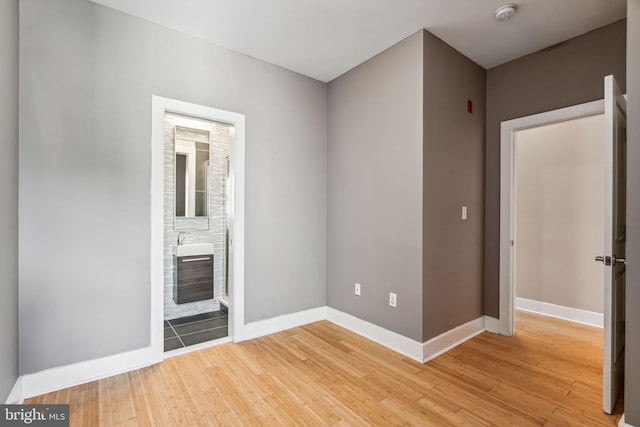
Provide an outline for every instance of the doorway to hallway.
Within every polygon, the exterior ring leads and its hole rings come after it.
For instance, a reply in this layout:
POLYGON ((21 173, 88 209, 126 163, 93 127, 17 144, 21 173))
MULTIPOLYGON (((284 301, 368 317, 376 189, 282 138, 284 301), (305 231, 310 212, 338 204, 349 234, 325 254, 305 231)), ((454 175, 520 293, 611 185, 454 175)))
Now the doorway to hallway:
POLYGON ((622 382, 624 362, 625 237, 626 223, 625 210, 626 190, 626 102, 612 76, 606 76, 605 81, 605 99, 523 118, 503 122, 501 126, 500 269, 500 332, 505 335, 513 335, 515 330, 515 293, 517 248, 516 217, 516 175, 515 166, 516 150, 515 137, 518 131, 568 120, 591 116, 604 112, 604 149, 602 154, 605 161, 604 186, 604 235, 602 251, 596 252, 596 260, 604 263, 602 288, 604 292, 603 317, 604 332, 603 383, 603 410, 608 413, 613 409, 622 382))
POLYGON ((603 265, 593 262, 593 255, 602 252, 604 236, 604 115, 598 114, 519 130, 514 133, 514 281, 516 308, 599 327, 603 325, 603 265))

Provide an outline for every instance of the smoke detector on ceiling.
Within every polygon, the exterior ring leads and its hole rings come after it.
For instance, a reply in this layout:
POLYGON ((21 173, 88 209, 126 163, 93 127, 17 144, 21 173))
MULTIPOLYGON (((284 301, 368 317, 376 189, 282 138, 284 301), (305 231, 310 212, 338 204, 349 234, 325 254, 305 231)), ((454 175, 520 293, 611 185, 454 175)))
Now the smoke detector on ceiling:
POLYGON ((505 4, 496 9, 495 14, 496 19, 503 22, 508 20, 512 18, 515 14, 517 10, 517 4, 505 4))

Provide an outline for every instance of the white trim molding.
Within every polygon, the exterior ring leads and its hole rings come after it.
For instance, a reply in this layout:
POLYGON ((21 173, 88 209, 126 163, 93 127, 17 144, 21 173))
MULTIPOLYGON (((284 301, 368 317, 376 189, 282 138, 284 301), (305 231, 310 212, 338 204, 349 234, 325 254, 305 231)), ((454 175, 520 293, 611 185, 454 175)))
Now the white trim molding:
MULTIPOLYGON (((242 329, 242 333, 234 342, 252 339, 323 320, 327 320, 352 332, 362 336, 421 363, 425 363, 494 326, 498 320, 487 316, 483 316, 459 326, 423 343, 411 339, 394 332, 330 307, 323 306, 315 308, 248 323, 242 329)), ((20 402, 24 399, 101 379, 142 368, 171 357, 231 342, 229 337, 179 352, 169 352, 158 359, 155 349, 151 346, 137 350, 88 361, 81 362, 24 375, 18 379, 7 403, 20 402)))
POLYGON ((443 354, 485 331, 485 317, 481 316, 464 324, 458 326, 435 337, 423 343, 423 362, 425 363, 443 354))
MULTIPOLYGON (((98 380, 149 366, 156 362, 162 362, 165 356, 158 360, 155 349, 150 346, 142 349, 49 369, 35 373, 23 375, 18 380, 6 403, 19 403, 24 399, 98 380)), ((326 319, 326 307, 321 307, 250 323, 241 329, 244 333, 238 341, 255 338, 326 319)), ((232 341, 228 339, 221 339, 213 342, 201 344, 182 352, 168 352, 167 358, 194 351, 200 350, 232 341)))
POLYGON ((516 297, 516 308, 520 310, 547 316, 587 325, 596 327, 603 328, 603 314, 554 304, 545 302, 516 297))
POLYGON ((489 316, 484 316, 485 323, 485 327, 486 331, 496 334, 500 334, 500 320, 496 318, 489 316))
POLYGON ((514 334, 515 287, 513 273, 514 269, 515 252, 513 243, 515 237, 514 198, 514 175, 515 161, 514 138, 517 131, 603 113, 604 109, 604 100, 600 100, 591 102, 511 120, 501 122, 500 159, 500 218, 499 303, 500 333, 509 336, 514 334))
MULTIPOLYGON (((155 349, 150 346, 142 349, 88 361, 80 362, 25 375, 21 377, 14 387, 15 392, 10 395, 13 400, 17 400, 14 395, 23 399, 32 397, 124 373, 146 367, 163 359, 194 351, 200 350, 232 341, 229 339, 224 339, 187 348, 181 352, 169 352, 158 360, 155 349)), ((244 332, 237 341, 255 338, 310 323, 326 319, 326 307, 323 306, 305 311, 289 314, 247 324, 244 328, 237 328, 244 332)))
POLYGON ((23 381, 23 377, 18 377, 10 393, 7 397, 5 403, 8 404, 24 404, 23 381))
POLYGON ((634 427, 634 426, 625 422, 625 415, 624 412, 618 424, 618 427, 634 427))
POLYGON ((382 345, 421 363, 424 361, 423 354, 422 343, 418 342, 392 331, 386 329, 374 324, 327 306, 327 320, 335 324, 382 345))
POLYGON ((22 398, 28 398, 74 386, 98 380, 123 373, 146 367, 152 364, 150 361, 155 359, 152 347, 147 347, 142 349, 82 362, 49 369, 31 374, 22 375, 22 398))
POLYGON ((300 326, 324 320, 327 318, 326 312, 328 308, 324 306, 298 312, 282 315, 267 319, 248 323, 244 327, 244 332, 240 340, 248 340, 279 332, 300 326))

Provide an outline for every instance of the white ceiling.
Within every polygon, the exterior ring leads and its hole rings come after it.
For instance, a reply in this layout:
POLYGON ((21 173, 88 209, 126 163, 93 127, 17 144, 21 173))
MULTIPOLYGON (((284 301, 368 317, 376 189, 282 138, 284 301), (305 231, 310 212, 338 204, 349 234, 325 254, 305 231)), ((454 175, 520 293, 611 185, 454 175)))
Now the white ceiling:
POLYGON ((314 78, 326 83, 422 28, 425 28, 483 67, 490 68, 626 17, 626 0, 510 0, 518 5, 518 14, 508 22, 497 22, 493 15, 496 8, 510 1, 490 0, 181 0, 91 0, 101 4, 314 78))

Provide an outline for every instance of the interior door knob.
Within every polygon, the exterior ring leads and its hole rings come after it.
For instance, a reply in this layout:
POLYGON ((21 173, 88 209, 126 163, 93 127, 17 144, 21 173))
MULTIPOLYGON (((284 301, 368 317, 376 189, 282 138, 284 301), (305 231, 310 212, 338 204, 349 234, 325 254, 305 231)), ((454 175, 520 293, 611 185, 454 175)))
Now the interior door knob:
POLYGON ((607 256, 596 256, 595 259, 596 262, 602 262, 607 266, 609 266, 619 264, 626 264, 626 259, 624 258, 619 258, 614 255, 614 256, 611 257, 607 256))
POLYGON ((599 262, 603 262, 605 266, 610 266, 614 264, 614 257, 608 256, 596 256, 595 259, 595 261, 599 262))

